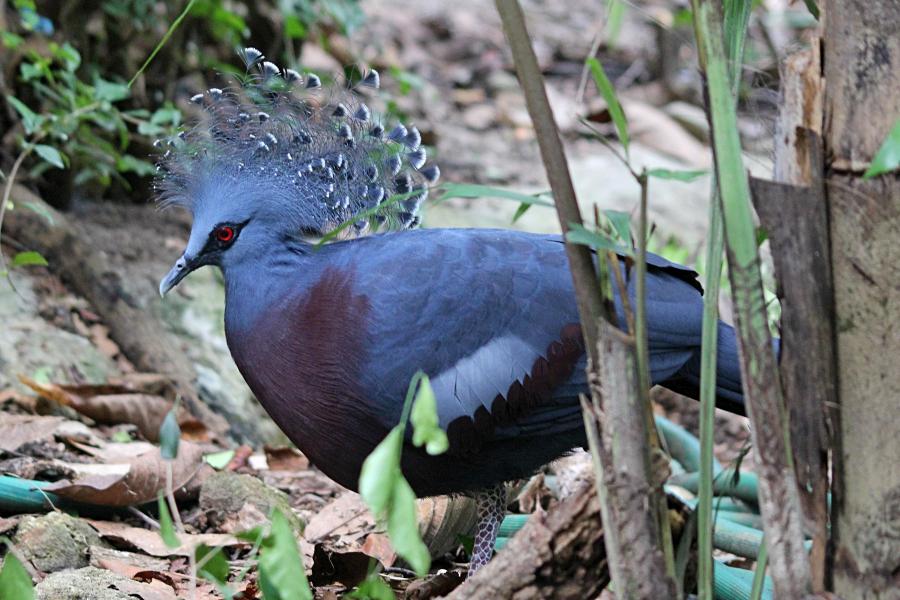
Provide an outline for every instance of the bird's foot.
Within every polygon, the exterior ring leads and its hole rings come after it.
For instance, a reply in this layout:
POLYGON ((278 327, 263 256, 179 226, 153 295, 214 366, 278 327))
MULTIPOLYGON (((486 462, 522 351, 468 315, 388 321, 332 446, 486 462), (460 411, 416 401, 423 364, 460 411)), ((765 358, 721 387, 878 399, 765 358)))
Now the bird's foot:
POLYGON ((477 514, 477 522, 472 554, 467 577, 470 577, 482 567, 489 562, 492 556, 495 543, 499 532, 499 528, 505 514, 507 503, 507 493, 505 485, 501 484, 482 491, 476 496, 477 514))

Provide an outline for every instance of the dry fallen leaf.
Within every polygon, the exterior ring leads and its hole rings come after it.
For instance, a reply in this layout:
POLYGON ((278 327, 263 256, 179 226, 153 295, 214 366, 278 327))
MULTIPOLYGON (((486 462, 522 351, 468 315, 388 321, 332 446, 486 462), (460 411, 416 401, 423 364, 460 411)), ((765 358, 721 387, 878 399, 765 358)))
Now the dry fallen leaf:
POLYGON ((96 457, 106 463, 126 462, 141 455, 153 450, 156 447, 148 442, 139 441, 127 442, 104 442, 96 446, 73 441, 69 441, 69 444, 88 455, 96 457))
POLYGON ((190 556, 196 546, 201 543, 211 547, 241 547, 251 545, 228 534, 197 534, 179 533, 178 537, 182 544, 178 547, 173 549, 166 546, 158 532, 128 525, 120 522, 101 521, 85 519, 97 531, 101 538, 118 548, 136 549, 148 555, 160 558, 174 556, 190 556))
MULTIPOLYGON (((73 482, 63 481, 52 484, 45 489, 67 498, 89 504, 105 506, 127 506, 144 503, 155 499, 160 491, 165 489, 167 461, 162 459, 158 447, 137 457, 127 463, 128 467, 127 472, 88 475, 73 482)), ((202 466, 202 448, 189 442, 182 442, 177 458, 171 462, 173 477, 173 486, 176 490, 187 484, 202 466)))
POLYGON ((298 450, 289 446, 273 447, 265 446, 264 450, 269 470, 278 471, 301 471, 309 468, 309 460, 298 450))
POLYGON ((52 416, 18 415, 4 414, 0 427, 0 450, 13 452, 26 443, 43 440, 51 438, 64 419, 60 417, 52 416))
POLYGON ((345 541, 358 539, 375 530, 375 522, 370 512, 358 494, 347 491, 340 495, 319 511, 309 520, 304 531, 304 539, 314 543, 333 537, 345 541))
POLYGON ((102 546, 90 546, 90 564, 97 567, 107 569, 130 578, 140 571, 149 570, 170 571, 170 561, 163 558, 154 557, 143 554, 118 550, 102 546))
POLYGON ((386 567, 392 566, 397 558, 383 532, 377 531, 374 519, 358 494, 348 491, 339 496, 314 515, 309 521, 304 531, 305 544, 300 543, 305 555, 312 550, 312 556, 305 556, 306 560, 312 559, 312 582, 317 585, 323 585, 338 581, 347 586, 357 585, 366 576, 371 558, 378 560, 386 567))
POLYGON ((397 557, 386 534, 378 533, 372 533, 367 535, 361 548, 363 553, 378 560, 386 567, 392 566, 397 557))
MULTIPOLYGON (((158 441, 160 425, 175 403, 162 396, 140 392, 130 391, 126 385, 109 384, 95 385, 77 385, 43 384, 24 376, 19 376, 21 382, 41 395, 57 403, 68 406, 99 423, 112 425, 123 423, 133 423, 143 437, 152 442, 158 441)), ((178 415, 178 420, 188 439, 203 441, 208 438, 206 428, 191 416, 189 412, 181 408, 178 415)))

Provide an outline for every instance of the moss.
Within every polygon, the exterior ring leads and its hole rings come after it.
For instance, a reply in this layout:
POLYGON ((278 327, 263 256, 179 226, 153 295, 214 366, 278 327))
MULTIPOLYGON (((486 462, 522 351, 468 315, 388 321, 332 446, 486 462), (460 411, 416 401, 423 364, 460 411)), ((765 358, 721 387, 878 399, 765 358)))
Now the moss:
POLYGON ((14 541, 29 561, 40 571, 49 572, 88 566, 90 557, 90 546, 95 545, 102 545, 100 538, 93 528, 84 522, 63 512, 54 512, 41 516, 26 516, 20 524, 14 541))
POLYGON ((287 494, 268 485, 253 476, 224 472, 220 472, 211 476, 204 482, 199 499, 200 507, 213 525, 221 525, 227 520, 234 517, 248 504, 267 517, 275 509, 279 509, 286 517, 297 534, 302 533, 305 523, 291 510, 287 494))

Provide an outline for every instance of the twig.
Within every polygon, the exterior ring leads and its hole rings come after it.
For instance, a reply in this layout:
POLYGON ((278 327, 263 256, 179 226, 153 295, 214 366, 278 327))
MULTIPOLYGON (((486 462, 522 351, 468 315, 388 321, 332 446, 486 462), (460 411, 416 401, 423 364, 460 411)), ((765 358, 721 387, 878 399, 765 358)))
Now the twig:
MULTIPOLYGON (((26 143, 24 148, 17 157, 7 176, 4 187, 2 198, 0 201, 0 242, 2 242, 2 231, 6 208, 8 204, 12 188, 21 165, 25 159, 44 138, 49 134, 49 130, 41 130, 36 134, 32 140, 26 143)), ((92 111, 99 107, 99 102, 93 102, 74 111, 65 117, 67 120, 78 119, 82 115, 92 111)), ((0 252, 0 268, 6 273, 6 277, 13 290, 18 294, 18 291, 13 283, 11 275, 2 252, 0 252)))
POLYGON ((142 74, 184 19, 189 13, 196 1, 197 0, 190 0, 184 9, 170 26, 167 30, 163 37, 139 69, 127 84, 130 89, 138 77, 142 74))
MULTIPOLYGON (((181 534, 185 533, 184 527, 174 495, 173 474, 173 469, 172 460, 166 460, 166 500, 177 531, 181 534)), ((188 553, 189 567, 189 587, 191 600, 196 600, 197 580, 196 547, 192 547, 188 553)))
POLYGON ((648 226, 648 199, 649 177, 647 169, 643 168, 637 179, 641 189, 638 231, 635 332, 635 349, 637 360, 638 385, 637 390, 639 402, 644 407, 645 425, 647 440, 645 455, 648 460, 646 467, 651 484, 650 495, 655 502, 660 536, 659 541, 663 551, 667 575, 675 582, 676 577, 674 547, 668 515, 667 501, 661 485, 663 480, 654 470, 654 458, 661 453, 661 445, 655 425, 653 410, 649 392, 651 385, 649 349, 647 326, 646 293, 648 226))
POLYGON ((128 512, 135 516, 154 529, 159 530, 160 526, 159 522, 153 519, 142 511, 133 506, 128 506, 127 508, 128 512))
MULTIPOLYGON (((560 136, 547 96, 540 70, 527 30, 521 8, 516 0, 496 0, 497 9, 515 61, 515 65, 534 127, 544 165, 555 200, 555 204, 563 233, 567 233, 571 224, 583 224, 560 136)), ((565 245, 571 268, 588 357, 596 364, 597 358, 597 331, 596 320, 602 313, 600 286, 594 274, 593 256, 588 247, 566 241, 565 245)))
MULTIPOLYGON (((16 176, 24 160, 33 150, 36 144, 47 135, 43 130, 33 141, 27 144, 17 157, 12 166, 5 182, 2 200, 0 200, 0 243, 2 243, 2 226, 12 187, 16 176)), ((0 250, 0 266, 14 292, 19 293, 12 280, 10 271, 8 267, 4 256, 0 250)))

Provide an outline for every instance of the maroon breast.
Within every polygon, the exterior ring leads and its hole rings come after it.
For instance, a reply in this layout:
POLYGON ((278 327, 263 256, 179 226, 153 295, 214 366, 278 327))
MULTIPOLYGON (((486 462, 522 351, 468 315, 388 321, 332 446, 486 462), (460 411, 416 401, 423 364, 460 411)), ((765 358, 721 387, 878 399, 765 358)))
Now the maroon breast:
POLYGON ((356 490, 360 466, 364 459, 388 431, 372 416, 363 391, 359 387, 359 373, 366 358, 368 299, 354 290, 352 272, 330 268, 306 291, 277 301, 246 333, 228 332, 228 342, 237 366, 254 393, 275 422, 308 458, 327 475, 345 487, 356 490))

